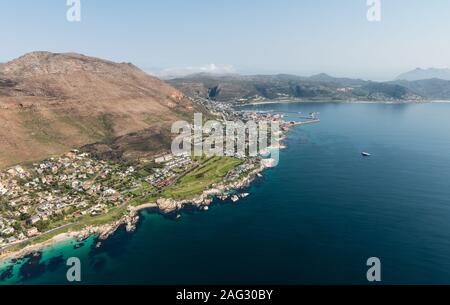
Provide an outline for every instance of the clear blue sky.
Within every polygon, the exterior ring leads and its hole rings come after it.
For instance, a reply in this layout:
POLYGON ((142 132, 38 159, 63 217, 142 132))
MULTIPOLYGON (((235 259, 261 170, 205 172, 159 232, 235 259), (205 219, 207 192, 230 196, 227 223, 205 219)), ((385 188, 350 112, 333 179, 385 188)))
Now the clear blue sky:
POLYGON ((147 70, 183 67, 200 67, 211 63, 233 65, 237 71, 244 73, 291 73, 303 75, 325 72, 334 75, 378 79, 390 79, 402 72, 418 67, 450 67, 450 0, 382 0, 382 22, 372 24, 366 20, 366 0, 146 0, 82 0, 82 22, 69 24, 66 19, 66 0, 0 0, 0 62, 4 62, 34 50, 46 50, 56 52, 66 52, 71 51, 118 61, 132 62, 147 70))

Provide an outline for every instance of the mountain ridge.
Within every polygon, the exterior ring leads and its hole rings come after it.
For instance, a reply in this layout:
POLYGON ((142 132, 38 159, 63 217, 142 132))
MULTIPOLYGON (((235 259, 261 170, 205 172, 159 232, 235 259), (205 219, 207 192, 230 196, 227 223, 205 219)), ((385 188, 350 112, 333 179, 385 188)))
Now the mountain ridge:
POLYGON ((189 96, 198 96, 220 101, 236 100, 245 102, 266 99, 270 100, 292 98, 310 100, 328 99, 333 100, 353 100, 386 101, 409 100, 416 101, 426 98, 410 88, 397 82, 377 82, 346 78, 337 78, 323 73, 307 77, 286 74, 270 75, 247 75, 219 76, 198 74, 183 78, 168 80, 169 83, 189 96))
POLYGON ((402 74, 397 77, 396 80, 416 81, 419 80, 435 79, 450 80, 450 69, 444 68, 445 69, 431 68, 426 69, 418 68, 414 69, 416 70, 409 71, 402 74))
POLYGON ((114 145, 117 138, 122 142, 128 144, 121 148, 123 157, 157 153, 167 148, 167 134, 172 122, 182 119, 189 119, 197 108, 184 94, 163 81, 149 75, 130 63, 118 63, 75 53, 32 52, 4 64, 0 68, 0 168, 18 163, 38 160, 65 152, 71 149, 94 143, 107 143, 114 145), (122 138, 135 133, 142 134, 140 145, 135 141, 130 145, 122 138), (164 139, 159 140, 159 135, 164 135, 164 139))

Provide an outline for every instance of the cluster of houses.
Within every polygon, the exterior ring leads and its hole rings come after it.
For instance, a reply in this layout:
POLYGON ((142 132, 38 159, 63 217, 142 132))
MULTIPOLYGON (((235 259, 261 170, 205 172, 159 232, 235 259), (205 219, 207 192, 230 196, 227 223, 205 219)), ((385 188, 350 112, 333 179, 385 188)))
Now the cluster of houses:
MULTIPOLYGON (((14 222, 13 220, 0 218, 0 237, 0 246, 5 245, 3 244, 15 242, 18 239, 12 235, 15 231, 14 227, 13 229, 14 222), (8 238, 2 238, 4 237, 2 236, 6 237, 8 238)), ((24 236, 17 236, 20 237, 26 237, 24 236)))
POLYGON ((190 100, 195 103, 201 105, 206 109, 213 115, 220 117, 225 120, 226 118, 230 116, 235 112, 233 108, 231 103, 219 103, 213 102, 209 99, 198 96, 198 97, 195 98, 189 97, 190 100))
POLYGON ((0 173, 0 247, 9 244, 38 235, 44 230, 52 220, 57 219, 77 218, 86 215, 96 215, 106 212, 109 207, 125 203, 127 199, 122 193, 120 189, 115 189, 113 178, 134 180, 134 167, 122 168, 121 166, 94 159, 88 154, 75 150, 57 158, 53 158, 37 163, 26 169, 21 166, 16 166, 0 173))
POLYGON ((176 177, 196 165, 189 156, 164 155, 153 160, 158 166, 152 169, 149 175, 141 176, 134 167, 95 159, 88 154, 74 150, 60 157, 53 158, 34 164, 29 168, 16 166, 0 173, 0 248, 41 234, 51 228, 50 224, 54 221, 74 219, 87 215, 94 216, 104 214, 112 207, 127 203, 130 198, 130 190, 146 184, 159 189, 173 182, 176 177))
POLYGON ((161 189, 173 183, 174 179, 179 176, 180 172, 184 172, 195 165, 195 163, 190 157, 186 156, 174 156, 170 154, 168 155, 162 156, 155 159, 155 163, 159 164, 164 163, 164 167, 155 169, 153 174, 146 178, 146 180, 149 184, 157 189, 161 189))
POLYGON ((254 170, 257 165, 255 159, 249 159, 244 163, 238 166, 233 169, 226 175, 225 180, 226 181, 234 181, 238 179, 244 174, 254 170))

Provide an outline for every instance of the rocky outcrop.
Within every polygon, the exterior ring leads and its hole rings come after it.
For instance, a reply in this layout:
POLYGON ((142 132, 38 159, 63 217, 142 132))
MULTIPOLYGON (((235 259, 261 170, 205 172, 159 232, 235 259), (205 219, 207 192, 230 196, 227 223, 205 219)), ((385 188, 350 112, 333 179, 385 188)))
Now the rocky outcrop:
POLYGON ((169 214, 177 211, 181 209, 187 205, 192 205, 200 209, 206 210, 205 207, 208 207, 213 201, 213 199, 221 196, 231 191, 236 190, 242 189, 248 187, 252 183, 259 173, 265 169, 264 165, 261 165, 251 172, 245 177, 238 181, 230 183, 222 183, 214 185, 213 188, 206 190, 200 195, 189 200, 185 200, 177 201, 173 199, 167 198, 161 198, 157 200, 155 204, 150 203, 133 209, 138 210, 146 208, 157 208, 161 213, 165 214, 169 214))
POLYGON ((162 198, 157 200, 157 204, 158 208, 162 213, 167 214, 175 211, 181 208, 181 203, 178 202, 172 199, 168 199, 162 198))

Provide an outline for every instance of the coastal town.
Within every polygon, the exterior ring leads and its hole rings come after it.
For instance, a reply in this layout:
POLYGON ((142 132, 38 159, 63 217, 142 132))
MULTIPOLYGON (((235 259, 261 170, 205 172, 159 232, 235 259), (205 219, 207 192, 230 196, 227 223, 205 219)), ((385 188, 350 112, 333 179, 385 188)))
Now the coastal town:
MULTIPOLYGON (((150 160, 140 160, 131 164, 96 159, 89 153, 75 149, 63 155, 29 165, 18 165, 0 172, 0 252, 23 244, 27 244, 40 236, 52 236, 56 233, 70 231, 74 224, 82 224, 103 223, 95 220, 121 210, 119 217, 134 217, 139 206, 156 208, 160 212, 168 214, 180 210, 187 204, 192 204, 203 210, 207 210, 214 198, 234 202, 249 195, 248 193, 239 193, 235 190, 243 188, 259 175, 264 168, 272 167, 274 162, 267 147, 259 151, 258 156, 237 155, 230 157, 195 157, 188 154, 175 155, 168 153, 156 156, 150 160)), ((204 104, 210 112, 224 121, 229 120, 255 121, 266 120, 276 121, 280 123, 279 139, 284 139, 284 135, 290 127, 300 123, 291 121, 285 122, 282 115, 266 112, 234 111, 231 105, 224 103, 220 104, 197 100, 194 102, 204 104)), ((284 148, 283 144, 274 148, 284 148)), ((105 223, 113 219, 106 218, 105 223)))

